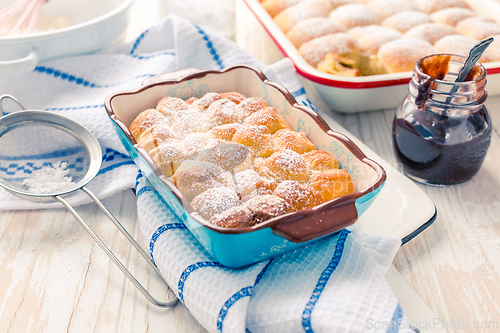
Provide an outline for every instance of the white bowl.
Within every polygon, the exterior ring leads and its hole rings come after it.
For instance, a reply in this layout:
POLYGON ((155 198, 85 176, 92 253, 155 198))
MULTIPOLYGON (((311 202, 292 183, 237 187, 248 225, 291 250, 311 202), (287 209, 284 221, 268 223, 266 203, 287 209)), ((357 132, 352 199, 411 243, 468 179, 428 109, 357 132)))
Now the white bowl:
MULTIPOLYGON (((49 17, 56 16, 64 16, 70 19, 74 24, 64 28, 25 35, 11 36, 0 36, 0 76, 19 74, 34 70, 39 62, 58 57, 82 54, 94 52, 116 40, 125 30, 128 24, 128 10, 134 0, 49 0, 42 8, 41 15, 49 17)), ((14 0, 0 0, 0 8, 4 8, 14 0)))

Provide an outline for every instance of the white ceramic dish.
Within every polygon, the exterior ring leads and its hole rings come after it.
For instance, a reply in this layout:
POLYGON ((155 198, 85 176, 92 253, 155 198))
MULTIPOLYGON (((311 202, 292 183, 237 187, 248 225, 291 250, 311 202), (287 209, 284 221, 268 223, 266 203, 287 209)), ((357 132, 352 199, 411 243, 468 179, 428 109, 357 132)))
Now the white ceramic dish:
MULTIPOLYGON (((51 0, 42 6, 41 15, 48 17, 59 16, 66 16, 75 24, 68 27, 59 29, 25 35, 13 36, 0 36, 0 76, 14 75, 34 70, 39 62, 57 57, 83 54, 93 52, 115 41, 126 29, 128 22, 128 10, 134 0, 51 0)), ((14 1, 12 0, 0 0, 0 8, 3 8, 14 1)))
MULTIPOLYGON (((397 107, 408 91, 408 83, 411 77, 411 72, 349 78, 321 72, 310 65, 299 55, 297 49, 275 23, 272 18, 261 5, 258 0, 243 0, 247 5, 284 55, 292 60, 306 90, 315 89, 324 102, 333 110, 344 113, 352 113, 397 107)), ((469 4, 479 15, 493 19, 500 20, 500 5, 492 0, 466 0, 469 4)), ((488 72, 488 83, 487 90, 490 95, 500 94, 500 62, 491 62, 484 64, 488 72)))
POLYGON ((185 69, 177 72, 167 73, 145 80, 143 86, 133 91, 118 92, 108 97, 105 102, 105 107, 127 151, 171 209, 212 256, 227 267, 239 267, 270 258, 332 234, 354 223, 368 208, 382 189, 386 178, 385 170, 367 158, 352 141, 343 135, 332 131, 321 117, 311 109, 297 102, 284 87, 267 79, 262 72, 250 66, 236 65, 220 71, 185 69), (129 130, 130 125, 141 111, 154 107, 159 100, 166 96, 183 98, 200 97, 209 92, 228 92, 236 91, 248 96, 259 97, 279 112, 293 130, 305 133, 309 139, 320 149, 330 152, 339 162, 342 168, 351 174, 354 185, 354 192, 334 199, 312 208, 278 216, 250 227, 226 228, 210 224, 196 213, 189 203, 137 142, 129 130))

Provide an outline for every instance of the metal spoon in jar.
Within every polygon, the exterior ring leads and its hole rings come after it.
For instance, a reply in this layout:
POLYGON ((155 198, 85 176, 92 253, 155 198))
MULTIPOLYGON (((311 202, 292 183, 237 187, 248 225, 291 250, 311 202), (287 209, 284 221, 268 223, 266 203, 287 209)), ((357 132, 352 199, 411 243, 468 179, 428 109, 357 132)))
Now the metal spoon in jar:
MULTIPOLYGON (((455 82, 463 82, 471 70, 475 65, 485 51, 494 40, 492 36, 481 41, 474 45, 470 51, 468 56, 459 72, 455 82)), ((450 103, 453 96, 457 91, 459 89, 459 85, 454 85, 450 91, 445 103, 448 104, 450 103)))
MULTIPOLYGON (((470 71, 481 57, 485 51, 494 40, 493 36, 483 40, 474 45, 474 46, 470 51, 468 56, 463 66, 459 72, 457 78, 454 82, 463 82, 467 76, 470 71)), ((457 87, 458 90, 458 86, 457 87)))

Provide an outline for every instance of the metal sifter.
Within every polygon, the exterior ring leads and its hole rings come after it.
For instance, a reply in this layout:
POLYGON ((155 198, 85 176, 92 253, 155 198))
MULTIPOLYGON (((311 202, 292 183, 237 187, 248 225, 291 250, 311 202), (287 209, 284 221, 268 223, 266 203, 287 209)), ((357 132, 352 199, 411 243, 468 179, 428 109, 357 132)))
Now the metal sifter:
POLYGON ((85 192, 99 207, 139 252, 154 270, 164 279, 156 266, 151 260, 148 255, 120 223, 86 186, 99 172, 102 158, 101 148, 96 138, 85 127, 66 117, 46 111, 25 110, 15 97, 3 94, 0 98, 0 111, 2 116, 0 120, 0 185, 9 192, 25 199, 37 202, 60 202, 75 218, 126 276, 150 302, 159 307, 174 307, 178 299, 168 302, 161 302, 155 299, 138 281, 71 206, 65 198, 77 190, 85 192), (19 105, 23 110, 4 115, 2 104, 5 99, 10 99, 19 105))

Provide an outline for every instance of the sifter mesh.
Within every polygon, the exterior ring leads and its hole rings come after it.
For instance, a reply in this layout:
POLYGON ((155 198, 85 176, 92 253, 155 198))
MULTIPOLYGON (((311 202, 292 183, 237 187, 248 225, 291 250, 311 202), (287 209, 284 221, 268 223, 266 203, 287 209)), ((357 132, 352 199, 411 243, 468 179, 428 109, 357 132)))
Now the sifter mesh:
POLYGON ((22 195, 32 200, 38 201, 58 195, 70 193, 86 185, 97 173, 101 164, 101 150, 99 144, 89 131, 80 125, 69 119, 53 113, 42 111, 19 111, 0 118, 0 185, 15 194, 22 195))

